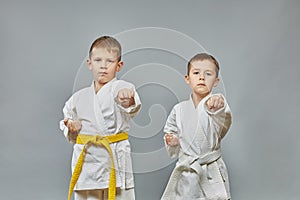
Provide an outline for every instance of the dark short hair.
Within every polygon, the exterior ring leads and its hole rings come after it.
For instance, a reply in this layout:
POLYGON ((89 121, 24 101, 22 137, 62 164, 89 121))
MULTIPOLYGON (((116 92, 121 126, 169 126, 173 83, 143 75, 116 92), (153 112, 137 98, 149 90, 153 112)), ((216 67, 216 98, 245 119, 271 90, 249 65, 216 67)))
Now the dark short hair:
POLYGON ((198 61, 208 60, 215 64, 216 68, 216 74, 218 78, 219 70, 219 64, 217 60, 211 55, 206 53, 199 53, 197 54, 191 58, 189 62, 188 61, 187 71, 187 75, 189 75, 190 69, 193 62, 198 61))
POLYGON ((91 53, 94 48, 104 48, 110 51, 116 52, 118 57, 118 61, 122 60, 121 59, 121 46, 119 42, 114 38, 110 36, 102 36, 98 38, 92 43, 92 44, 89 51, 89 56, 91 59, 91 53))

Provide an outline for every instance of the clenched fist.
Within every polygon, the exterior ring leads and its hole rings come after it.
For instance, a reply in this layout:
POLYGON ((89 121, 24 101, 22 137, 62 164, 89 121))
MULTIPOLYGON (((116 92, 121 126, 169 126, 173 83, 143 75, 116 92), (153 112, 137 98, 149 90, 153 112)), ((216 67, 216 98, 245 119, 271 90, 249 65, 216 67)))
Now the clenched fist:
POLYGON ((165 140, 167 145, 170 146, 175 146, 179 145, 179 139, 171 133, 167 133, 166 135, 165 133, 165 140))
POLYGON ((64 118, 64 123, 65 125, 68 129, 69 133, 69 137, 70 141, 74 142, 75 144, 77 136, 80 131, 82 127, 82 126, 81 122, 77 120, 65 119, 64 118))
POLYGON ((135 104, 134 96, 135 94, 133 90, 132 89, 124 88, 122 89, 120 89, 117 96, 117 101, 122 107, 127 108, 135 104))
POLYGON ((214 112, 224 107, 224 100, 222 96, 216 95, 211 96, 209 99, 208 99, 206 103, 209 110, 209 111, 214 112))

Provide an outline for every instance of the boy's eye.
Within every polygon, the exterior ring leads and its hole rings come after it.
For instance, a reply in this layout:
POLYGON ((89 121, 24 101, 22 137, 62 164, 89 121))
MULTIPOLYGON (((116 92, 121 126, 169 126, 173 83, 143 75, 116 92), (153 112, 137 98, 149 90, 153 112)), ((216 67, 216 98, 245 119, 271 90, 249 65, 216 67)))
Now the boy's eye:
POLYGON ((197 71, 193 72, 193 74, 198 75, 199 73, 200 72, 197 71))
POLYGON ((205 75, 210 76, 213 74, 210 72, 205 72, 205 75))

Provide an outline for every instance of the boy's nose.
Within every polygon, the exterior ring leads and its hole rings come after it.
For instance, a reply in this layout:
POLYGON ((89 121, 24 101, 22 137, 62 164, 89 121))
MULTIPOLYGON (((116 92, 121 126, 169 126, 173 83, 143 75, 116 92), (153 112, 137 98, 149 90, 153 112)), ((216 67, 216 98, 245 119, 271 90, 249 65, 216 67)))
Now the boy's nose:
POLYGON ((107 69, 107 63, 105 62, 101 62, 100 65, 100 69, 107 69))
POLYGON ((200 75, 199 78, 199 80, 204 80, 204 76, 202 75, 200 75))

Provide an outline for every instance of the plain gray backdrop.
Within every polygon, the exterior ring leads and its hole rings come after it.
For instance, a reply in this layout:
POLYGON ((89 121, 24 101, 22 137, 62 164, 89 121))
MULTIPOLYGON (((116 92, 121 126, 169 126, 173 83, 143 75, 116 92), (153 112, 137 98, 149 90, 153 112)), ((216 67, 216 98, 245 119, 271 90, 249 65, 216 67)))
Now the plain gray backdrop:
MULTIPOLYGON (((300 96, 298 87, 300 83, 299 55, 300 15, 300 1, 295 0, 239 1, 170 1, 92 1, 68 0, 64 1, 2 0, 0 4, 0 92, 0 125, 1 129, 0 150, 0 198, 12 200, 23 199, 55 200, 66 199, 70 177, 70 168, 72 145, 67 142, 59 130, 58 123, 62 118, 62 108, 65 102, 73 92, 76 75, 86 56, 91 42, 99 36, 106 34, 115 35, 123 31, 146 27, 158 27, 183 33, 202 45, 206 50, 216 56, 221 64, 221 71, 227 98, 233 112, 233 124, 222 145, 223 156, 228 168, 233 200, 248 200, 253 199, 266 200, 299 199, 300 173, 300 162, 298 154, 300 150, 299 130, 300 96)), ((158 84, 146 84, 138 90, 145 106, 134 121, 144 128, 150 123, 149 110, 152 105, 160 104, 166 111, 161 117, 163 122, 171 108, 178 100, 174 95, 187 88, 179 87, 171 90, 158 84)), ((136 200, 159 200, 175 163, 170 164, 159 169, 135 174, 136 200)), ((182 82, 186 61, 164 51, 145 49, 125 55, 125 64, 123 76, 130 67, 154 62, 167 65, 182 74, 182 82)), ((151 152, 163 147, 161 131, 150 137, 144 135, 139 138, 131 138, 133 152, 151 152)), ((146 41, 152 39, 140 34, 139 39, 146 41)), ((141 78, 146 78, 149 74, 140 73, 141 78)), ((140 161, 135 159, 134 166, 138 166, 140 161)), ((159 158, 150 162, 160 163, 159 158)))

